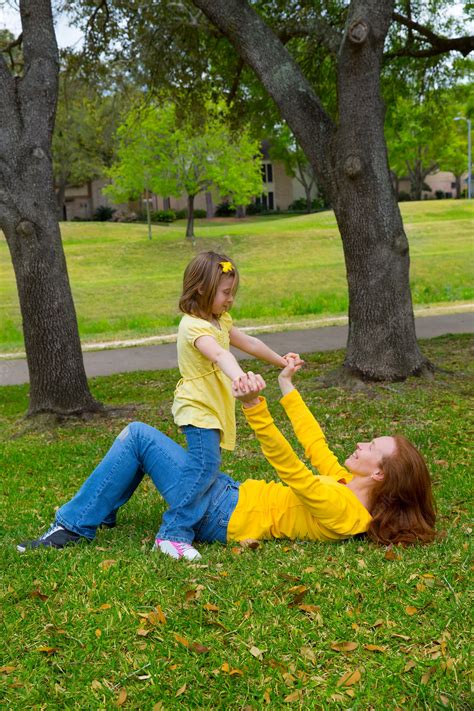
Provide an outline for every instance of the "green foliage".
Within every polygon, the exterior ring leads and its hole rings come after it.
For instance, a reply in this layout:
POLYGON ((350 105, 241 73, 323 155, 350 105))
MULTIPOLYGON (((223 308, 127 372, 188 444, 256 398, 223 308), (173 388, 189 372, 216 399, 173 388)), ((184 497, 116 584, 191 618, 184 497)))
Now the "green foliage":
MULTIPOLYGON (((127 696, 123 709, 153 709, 161 701, 164 708, 203 709, 358 708, 461 709, 470 707, 469 549, 470 445, 467 427, 472 399, 468 337, 456 336, 422 343, 423 352, 444 369, 431 381, 411 380, 388 387, 375 385, 354 394, 337 387, 317 388, 318 379, 342 363, 344 353, 308 354, 297 387, 323 425, 328 440, 341 461, 358 440, 369 440, 376 434, 402 432, 415 442, 427 459, 437 500, 439 540, 431 546, 388 551, 363 541, 340 543, 265 542, 257 551, 222 545, 200 546, 204 559, 200 565, 179 564, 150 551, 165 505, 147 477, 119 514, 117 529, 100 531, 95 542, 61 551, 46 550, 17 555, 15 544, 44 530, 53 517, 55 508, 70 498, 113 441, 116 434, 133 418, 148 422, 183 443, 169 414, 178 371, 130 373, 92 379, 93 396, 109 404, 133 406, 136 411, 107 418, 62 423, 55 427, 32 425, 22 418, 27 405, 27 386, 3 388, 0 404, 0 433, 4 476, 0 501, 3 637, 0 684, 5 708, 113 708, 127 696), (344 674, 359 670, 352 685, 337 684, 344 674), (347 641, 352 651, 337 651, 347 641)), ((250 477, 272 480, 272 473, 238 410, 238 450, 224 455, 223 470, 240 481, 250 477)), ((266 392, 274 418, 301 455, 290 426, 280 409, 274 368, 264 365, 261 370, 268 384, 266 392)))
POLYGON ((151 211, 151 221, 153 222, 172 223, 177 219, 177 215, 174 211, 170 209, 171 210, 161 210, 151 211))
POLYGON ((228 201, 223 201, 216 207, 215 212, 215 216, 222 217, 229 217, 234 216, 236 212, 236 208, 230 205, 228 201))
POLYGON ((106 221, 110 220, 113 216, 115 210, 109 206, 105 205, 100 205, 95 211, 93 217, 94 221, 106 221))

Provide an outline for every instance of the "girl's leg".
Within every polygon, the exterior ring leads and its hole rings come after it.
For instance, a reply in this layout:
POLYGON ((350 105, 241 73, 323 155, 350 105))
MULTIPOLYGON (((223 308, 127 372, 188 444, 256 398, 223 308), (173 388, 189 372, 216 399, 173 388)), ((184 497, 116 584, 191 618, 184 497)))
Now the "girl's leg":
POLYGON ((154 428, 142 423, 136 422, 127 426, 119 435, 109 451, 73 498, 56 512, 56 522, 68 529, 92 540, 100 523, 111 521, 114 513, 129 499, 142 479, 145 472, 149 473, 159 491, 170 505, 176 504, 183 493, 179 485, 181 468, 184 464, 186 453, 178 444, 154 428))
POLYGON ((170 502, 170 507, 163 516, 163 521, 157 536, 158 538, 181 543, 193 543, 196 527, 203 517, 209 505, 210 490, 219 473, 220 461, 220 434, 218 430, 200 428, 189 425, 182 428, 186 436, 188 447, 186 454, 186 461, 181 473, 180 497, 174 504, 170 502))

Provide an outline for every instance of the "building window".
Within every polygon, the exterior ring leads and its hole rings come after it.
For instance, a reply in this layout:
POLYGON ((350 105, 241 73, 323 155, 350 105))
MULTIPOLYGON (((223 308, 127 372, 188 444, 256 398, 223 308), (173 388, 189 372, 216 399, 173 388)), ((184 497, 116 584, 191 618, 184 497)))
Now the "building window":
POLYGON ((273 171, 272 164, 270 163, 262 163, 262 179, 263 183, 272 183, 273 181, 273 171))

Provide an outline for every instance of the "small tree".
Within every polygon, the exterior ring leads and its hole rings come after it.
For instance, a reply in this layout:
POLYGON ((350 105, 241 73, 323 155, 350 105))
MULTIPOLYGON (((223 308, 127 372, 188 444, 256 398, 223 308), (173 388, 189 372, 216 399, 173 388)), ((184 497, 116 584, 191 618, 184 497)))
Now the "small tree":
POLYGON ((305 192, 306 202, 306 211, 310 214, 312 207, 312 197, 313 189, 317 187, 316 175, 311 165, 304 152, 297 143, 295 138, 288 126, 283 125, 274 134, 271 138, 270 154, 272 158, 283 162, 287 175, 297 180, 302 186, 305 192))
POLYGON ((188 212, 186 235, 188 239, 194 240, 194 198, 200 193, 214 187, 234 204, 244 203, 261 191, 261 178, 258 142, 252 139, 246 129, 234 134, 226 123, 226 112, 221 105, 209 106, 205 119, 198 129, 190 119, 179 121, 175 106, 169 103, 160 107, 154 104, 139 107, 132 110, 118 132, 119 141, 118 158, 109 173, 113 183, 106 192, 116 198, 133 197, 148 191, 162 195, 187 196, 188 212))

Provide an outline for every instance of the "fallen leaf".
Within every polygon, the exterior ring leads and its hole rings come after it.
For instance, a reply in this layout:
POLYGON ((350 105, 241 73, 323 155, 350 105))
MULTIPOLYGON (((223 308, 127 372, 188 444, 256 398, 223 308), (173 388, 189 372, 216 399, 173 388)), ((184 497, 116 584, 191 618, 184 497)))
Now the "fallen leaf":
POLYGON ((231 548, 231 553, 234 555, 241 555, 244 551, 243 547, 241 546, 235 546, 231 548))
POLYGON ((367 651, 385 653, 386 649, 383 647, 378 645, 372 644, 365 644, 364 647, 367 651))
POLYGON ((449 699, 446 695, 442 694, 440 694, 440 700, 443 705, 443 706, 448 707, 449 705, 449 699))
POLYGON ((271 689, 267 688, 264 693, 263 698, 265 704, 270 704, 271 699, 270 698, 270 690, 271 689))
POLYGON ((162 624, 166 624, 166 618, 160 606, 158 604, 152 611, 148 613, 147 618, 148 622, 152 625, 162 624))
POLYGON ((95 631, 95 635, 98 639, 99 638, 102 636, 102 632, 98 627, 95 631))
POLYGON ((116 705, 120 707, 121 706, 123 706, 127 698, 127 693, 125 688, 121 688, 120 693, 119 691, 118 697, 116 701, 116 705))
POLYGON ((412 616, 418 613, 418 609, 416 607, 412 606, 408 606, 406 607, 405 608, 405 612, 410 616, 412 616))
POLYGON ((164 705, 162 701, 158 701, 153 707, 152 711, 164 711, 164 705))
POLYGON ((438 459, 440 460, 435 460, 435 464, 436 464, 439 466, 444 466, 442 467, 449 466, 448 462, 446 460, 438 459))
POLYGON ((331 647, 334 651, 343 652, 349 652, 354 651, 358 646, 358 642, 342 641, 340 642, 332 642, 331 647))
POLYGON ((190 648, 191 645, 189 641, 176 633, 174 633, 174 636, 176 640, 177 641, 181 644, 188 648, 190 648))
POLYGON ((313 662, 311 663, 316 663, 316 655, 313 649, 309 647, 302 647, 300 650, 300 654, 302 658, 307 659, 307 660, 313 662))
POLYGON ((94 679, 91 683, 91 687, 93 690, 97 690, 102 688, 102 686, 101 682, 96 679, 94 679))
POLYGON ((261 650, 257 647, 256 646, 252 646, 249 650, 251 655, 260 660, 263 660, 263 651, 261 650))
POLYGON ((298 604, 298 609, 310 615, 318 613, 320 610, 320 606, 311 604, 300 604, 299 606, 298 604))
POLYGON ((59 651, 58 648, 46 646, 42 646, 33 651, 39 652, 45 654, 51 655, 59 651))
POLYGON ((113 559, 109 559, 102 561, 99 565, 103 570, 107 570, 108 569, 115 564, 116 564, 117 560, 113 559))
POLYGON ((150 629, 138 628, 137 633, 138 636, 146 637, 152 630, 150 629))
POLYGON ((284 702, 289 703, 291 703, 299 700, 300 699, 302 694, 301 690, 297 690, 284 698, 284 702))
POLYGON ((391 635, 392 637, 397 638, 404 639, 402 640, 408 641, 411 639, 410 636, 395 633, 391 635))
POLYGON ((187 685, 186 683, 176 692, 175 697, 179 697, 181 695, 186 691, 187 685))
POLYGON ((99 609, 102 610, 104 610, 111 609, 112 605, 108 603, 105 603, 101 605, 99 609))
POLYGON ((211 603, 207 603, 203 606, 205 610, 206 610, 214 612, 218 612, 219 610, 218 606, 215 605, 211 603))
POLYGON ((436 672, 436 666, 432 666, 429 670, 422 675, 421 679, 421 683, 425 685, 429 682, 430 677, 436 672))
POLYGON ((384 557, 385 559, 393 561, 394 560, 400 560, 401 556, 396 553, 395 553, 393 549, 389 549, 385 552, 384 557))
POLYGON ((36 597, 43 601, 47 600, 49 596, 43 593, 38 589, 37 589, 30 591, 30 597, 34 598, 36 597))
POLYGON ((235 675, 243 676, 243 671, 237 668, 235 669, 231 669, 230 673, 228 674, 231 676, 237 676, 235 675))
POLYGON ((204 654, 209 652, 210 650, 211 649, 199 643, 193 642, 191 645, 191 649, 195 652, 199 654, 204 654))
POLYGON ((415 667, 416 667, 416 664, 412 659, 405 664, 403 671, 405 672, 409 671, 415 667))
POLYGON ((316 571, 316 568, 314 566, 310 566, 304 569, 303 570, 304 573, 312 573, 316 571))
POLYGON ((351 671, 347 672, 337 681, 336 685, 337 687, 344 686, 350 686, 354 684, 359 682, 361 678, 361 673, 357 668, 355 671, 351 671))
POLYGON ((384 620, 380 619, 378 619, 371 625, 369 626, 372 628, 376 628, 381 626, 384 624, 384 620))
POLYGON ((11 666, 8 665, 0 667, 0 673, 9 674, 15 671, 16 667, 15 666, 11 666))
POLYGON ((286 573, 280 573, 279 572, 278 577, 292 582, 300 582, 302 578, 286 573))

